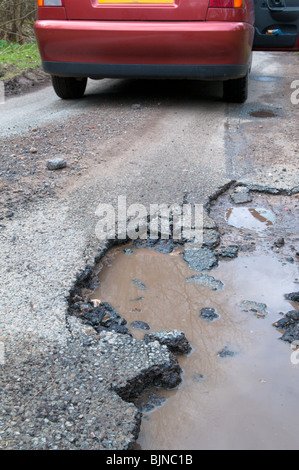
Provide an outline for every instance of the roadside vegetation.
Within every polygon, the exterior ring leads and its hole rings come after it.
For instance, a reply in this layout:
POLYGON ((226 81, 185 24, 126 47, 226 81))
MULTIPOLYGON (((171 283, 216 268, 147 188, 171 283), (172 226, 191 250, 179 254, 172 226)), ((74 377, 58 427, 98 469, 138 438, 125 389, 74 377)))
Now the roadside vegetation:
POLYGON ((22 74, 28 70, 32 70, 40 67, 41 63, 37 46, 35 40, 33 29, 33 25, 36 18, 37 4, 37 0, 0 0, 0 80, 6 80, 22 74))
POLYGON ((26 44, 10 43, 4 40, 0 40, 0 80, 4 80, 12 78, 17 75, 21 74, 27 70, 36 68, 41 66, 41 62, 37 46, 35 42, 30 43, 26 44))

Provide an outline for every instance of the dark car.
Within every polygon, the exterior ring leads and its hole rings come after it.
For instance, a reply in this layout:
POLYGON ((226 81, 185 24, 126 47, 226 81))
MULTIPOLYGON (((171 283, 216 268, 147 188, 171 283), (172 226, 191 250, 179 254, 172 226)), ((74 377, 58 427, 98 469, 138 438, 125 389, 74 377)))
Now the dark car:
POLYGON ((252 50, 299 50, 299 0, 79 0, 38 0, 38 20, 35 24, 35 32, 42 60, 44 70, 52 75, 53 86, 58 96, 65 99, 82 97, 85 91, 88 77, 96 79, 105 78, 182 78, 223 81, 223 100, 234 102, 243 102, 247 99, 252 50))

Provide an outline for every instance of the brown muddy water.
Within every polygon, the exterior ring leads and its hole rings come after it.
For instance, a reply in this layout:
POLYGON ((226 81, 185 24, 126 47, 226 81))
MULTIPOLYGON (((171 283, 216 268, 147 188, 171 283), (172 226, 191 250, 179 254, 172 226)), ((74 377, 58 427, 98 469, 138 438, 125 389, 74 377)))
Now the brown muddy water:
POLYGON ((276 113, 271 110, 264 109, 260 109, 260 110, 250 112, 250 114, 252 117, 263 118, 269 118, 276 117, 277 115, 276 113))
MULTIPOLYGON (((91 297, 109 302, 127 320, 129 325, 137 320, 147 323, 152 331, 177 329, 184 332, 192 347, 190 355, 177 357, 183 370, 183 383, 174 391, 161 390, 155 391, 156 396, 164 398, 163 405, 145 414, 136 448, 144 450, 209 449, 299 449, 298 421, 299 409, 299 366, 293 365, 290 358, 292 352, 290 345, 279 340, 280 333, 271 325, 281 317, 280 312, 285 312, 294 308, 284 297, 285 293, 296 290, 297 266, 289 263, 283 264, 273 256, 240 254, 235 260, 224 260, 208 274, 223 282, 223 288, 216 291, 185 279, 197 274, 188 267, 181 254, 182 249, 176 249, 172 254, 162 254, 146 248, 133 248, 133 254, 125 254, 123 246, 111 249, 103 261, 103 266, 99 277, 101 284, 91 297), (266 315, 261 317, 252 312, 242 310, 240 304, 246 300, 267 304, 266 315), (201 308, 215 308, 218 318, 213 321, 206 321, 200 316, 201 308), (131 279, 138 279, 147 287, 142 289, 131 279), (218 354, 225 348, 230 352, 226 358, 218 354)), ((131 328, 131 334, 141 340, 147 331, 131 328)))
POLYGON ((90 298, 108 302, 126 319, 132 335, 141 341, 148 332, 177 329, 184 332, 192 347, 191 354, 177 357, 183 372, 183 381, 176 390, 155 390, 140 398, 139 406, 144 405, 142 425, 136 448, 143 450, 176 450, 299 449, 299 365, 290 359, 293 352, 290 344, 281 340, 282 333, 272 325, 288 311, 298 309, 299 305, 286 300, 285 294, 299 290, 298 260, 299 256, 299 203, 297 194, 292 196, 251 193, 247 204, 232 204, 233 188, 211 203, 210 214, 217 225, 221 240, 216 252, 233 244, 238 245, 238 256, 232 259, 219 257, 218 264, 214 269, 200 273, 191 270, 182 255, 184 246, 177 246, 171 254, 163 254, 151 249, 128 246, 120 246, 110 249, 98 268, 100 285, 90 298), (213 276, 213 282, 203 285, 189 278, 201 274, 213 276), (145 322, 151 330, 135 329, 130 324, 137 321, 145 322), (202 315, 203 309, 212 309, 215 318, 211 322, 202 315), (260 304, 260 308, 253 308, 246 301, 260 304))

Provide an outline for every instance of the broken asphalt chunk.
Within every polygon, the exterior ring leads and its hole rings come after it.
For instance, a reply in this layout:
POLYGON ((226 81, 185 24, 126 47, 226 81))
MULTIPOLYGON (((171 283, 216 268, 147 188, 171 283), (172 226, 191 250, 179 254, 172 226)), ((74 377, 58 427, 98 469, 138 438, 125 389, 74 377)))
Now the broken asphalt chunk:
POLYGON ((199 284, 203 286, 208 287, 215 291, 218 290, 222 290, 223 288, 223 283, 219 280, 216 279, 212 276, 203 273, 201 274, 192 276, 186 279, 187 282, 193 282, 199 284))
POLYGON ((291 293, 285 294, 285 298, 288 300, 295 302, 299 302, 299 292, 293 292, 291 293))
POLYGON ((192 349, 190 344, 185 336, 184 332, 175 330, 168 331, 164 330, 146 334, 144 337, 144 341, 147 343, 157 341, 162 345, 166 345, 170 352, 176 354, 188 354, 192 349))
POLYGON ((218 262, 216 254, 211 249, 205 248, 193 248, 189 247, 184 250, 183 257, 191 269, 198 272, 202 271, 209 270, 216 266, 218 262))
POLYGON ((284 317, 273 324, 273 326, 280 330, 284 331, 283 335, 280 339, 287 342, 291 343, 294 341, 299 340, 299 310, 292 310, 287 312, 284 317))
POLYGON ((212 322, 220 318, 218 314, 217 313, 215 308, 207 307, 201 309, 200 314, 199 316, 204 320, 210 322, 212 322))

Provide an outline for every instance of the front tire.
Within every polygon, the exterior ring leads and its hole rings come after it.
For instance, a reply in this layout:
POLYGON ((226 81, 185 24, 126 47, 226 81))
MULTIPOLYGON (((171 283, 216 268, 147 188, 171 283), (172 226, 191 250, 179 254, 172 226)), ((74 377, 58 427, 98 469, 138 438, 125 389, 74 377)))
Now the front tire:
POLYGON ((228 102, 237 103, 243 103, 247 100, 248 96, 249 79, 249 75, 247 72, 246 76, 237 79, 233 79, 229 80, 223 82, 223 97, 224 101, 228 102))
POLYGON ((52 76, 52 84, 56 94, 62 99, 77 99, 82 98, 85 92, 87 84, 87 78, 62 77, 58 76, 52 76))

